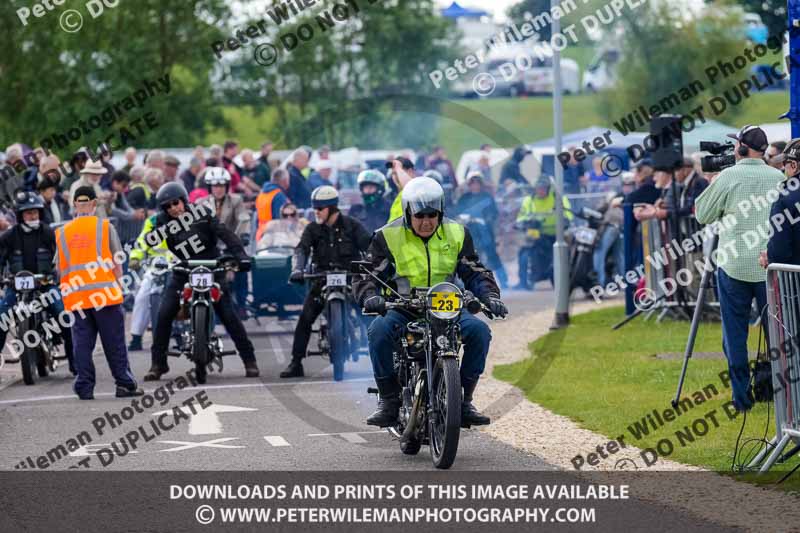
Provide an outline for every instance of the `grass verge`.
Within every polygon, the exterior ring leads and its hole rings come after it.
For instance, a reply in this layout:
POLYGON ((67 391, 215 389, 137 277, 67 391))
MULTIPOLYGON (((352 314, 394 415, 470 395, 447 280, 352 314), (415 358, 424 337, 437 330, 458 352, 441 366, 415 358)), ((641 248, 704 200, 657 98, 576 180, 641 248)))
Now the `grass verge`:
MULTIPOLYGON (((494 367, 494 377, 519 387, 529 400, 572 420, 582 427, 613 438, 623 435, 626 443, 642 449, 655 448, 662 442, 662 450, 670 449, 663 441, 668 440, 674 450, 665 458, 722 472, 730 472, 734 448, 742 423, 742 415, 730 418, 723 407, 730 399, 730 389, 718 375, 728 367, 724 359, 691 359, 682 397, 690 399, 672 420, 659 424, 653 413, 654 409, 664 418, 674 394, 682 364, 682 358, 660 359, 655 355, 671 352, 683 353, 689 328, 688 322, 665 321, 659 324, 639 318, 615 332, 610 327, 625 315, 620 306, 575 316, 569 328, 547 334, 529 345, 533 356, 513 364, 494 367), (657 430, 648 423, 648 415, 652 417, 657 430), (642 426, 648 426, 648 434, 641 430, 642 426)), ((774 414, 767 404, 759 403, 748 415, 741 441, 753 438, 772 438, 774 430, 774 414)), ((702 324, 697 337, 695 352, 721 352, 721 325, 702 324)), ((746 480, 761 483, 773 483, 798 463, 796 457, 784 464, 775 465, 769 474, 757 478, 753 474, 736 475, 746 480)), ((800 489, 800 474, 796 474, 780 486, 786 489, 800 489)), ((751 351, 757 349, 758 331, 752 328, 750 338, 751 351)), ((754 455, 755 442, 749 442, 740 456, 754 455)), ((574 455, 586 455, 594 450, 574 449, 574 455)), ((639 469, 646 469, 645 461, 641 457, 636 460, 639 469)))

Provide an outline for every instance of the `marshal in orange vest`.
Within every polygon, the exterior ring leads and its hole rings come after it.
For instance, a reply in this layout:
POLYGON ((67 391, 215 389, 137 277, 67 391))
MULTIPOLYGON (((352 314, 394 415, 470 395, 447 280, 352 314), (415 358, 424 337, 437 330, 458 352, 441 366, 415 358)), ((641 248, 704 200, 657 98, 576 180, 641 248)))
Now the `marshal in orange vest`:
POLYGON ((65 308, 69 310, 99 308, 109 305, 121 304, 123 300, 122 290, 117 281, 113 270, 115 266, 110 247, 110 227, 108 219, 101 219, 96 216, 81 216, 69 222, 55 233, 58 250, 58 265, 61 281, 61 291, 65 308))
POLYGON ((273 219, 272 212, 272 204, 275 197, 282 189, 277 188, 269 192, 258 194, 256 201, 256 207, 258 219, 258 228, 256 234, 256 242, 260 241, 267 224, 273 219))

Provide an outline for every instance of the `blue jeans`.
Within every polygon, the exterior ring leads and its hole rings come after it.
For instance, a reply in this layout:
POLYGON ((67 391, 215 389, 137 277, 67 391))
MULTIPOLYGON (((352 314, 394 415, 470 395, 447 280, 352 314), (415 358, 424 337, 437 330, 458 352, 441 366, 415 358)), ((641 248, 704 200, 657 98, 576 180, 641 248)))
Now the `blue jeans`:
POLYGON ((732 398, 736 409, 746 410, 753 406, 750 396, 750 374, 747 344, 750 313, 753 298, 756 299, 758 309, 762 312, 761 323, 765 330, 766 338, 766 282, 748 282, 735 279, 726 274, 723 269, 718 268, 719 299, 722 318, 723 338, 723 349, 727 359, 732 389, 732 398))
POLYGON ((624 267, 624 255, 623 243, 620 237, 620 230, 615 226, 609 224, 603 232, 601 239, 593 255, 593 266, 598 278, 598 285, 605 286, 606 282, 605 263, 609 250, 613 254, 615 265, 616 273, 623 274, 622 270, 624 267))
MULTIPOLYGON (((387 378, 395 375, 393 356, 393 350, 404 330, 406 325, 410 320, 403 314, 394 310, 389 310, 385 316, 376 317, 369 327, 368 336, 370 354, 375 378, 387 378)), ((461 316, 460 323, 464 350, 460 371, 462 379, 477 379, 483 372, 491 338, 491 332, 487 324, 465 311, 461 316)))

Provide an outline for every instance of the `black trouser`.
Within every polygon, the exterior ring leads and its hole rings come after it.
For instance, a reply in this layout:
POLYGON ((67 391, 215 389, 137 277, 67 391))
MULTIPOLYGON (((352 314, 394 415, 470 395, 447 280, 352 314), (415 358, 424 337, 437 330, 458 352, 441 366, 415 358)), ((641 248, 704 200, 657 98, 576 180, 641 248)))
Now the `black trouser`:
POLYGON ((313 284, 309 287, 295 331, 292 349, 292 359, 299 360, 305 357, 311 334, 313 324, 324 309, 324 303, 321 294, 321 286, 313 284))
MULTIPOLYGON (((152 367, 166 370, 168 366, 166 353, 171 335, 173 322, 179 309, 179 292, 187 281, 187 277, 173 274, 163 292, 151 349, 152 367)), ((232 339, 243 362, 255 361, 254 348, 241 321, 235 311, 232 303, 229 284, 224 282, 221 283, 222 295, 219 301, 213 305, 216 314, 232 339)))

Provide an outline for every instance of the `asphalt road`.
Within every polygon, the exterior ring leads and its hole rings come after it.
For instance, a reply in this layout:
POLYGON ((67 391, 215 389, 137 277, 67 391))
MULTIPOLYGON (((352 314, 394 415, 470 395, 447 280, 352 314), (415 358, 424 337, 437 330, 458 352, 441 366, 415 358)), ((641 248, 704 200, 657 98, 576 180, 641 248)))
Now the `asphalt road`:
MULTIPOLYGON (((34 459, 85 430, 93 439, 90 444, 48 464, 48 469, 65 469, 90 456, 90 466, 101 467, 96 452, 141 426, 149 427, 154 414, 174 407, 203 390, 213 406, 188 420, 179 416, 176 427, 147 442, 138 442, 136 451, 113 458, 107 469, 140 470, 431 470, 428 448, 424 446, 418 456, 402 455, 397 442, 387 432, 365 425, 364 420, 375 407, 376 398, 365 390, 374 384, 367 356, 346 366, 346 380, 337 384, 332 378, 332 367, 319 356, 305 359, 306 379, 284 380, 277 376, 289 361, 294 322, 262 321, 261 325, 248 321, 262 377, 246 380, 239 357, 226 357, 224 372, 210 374, 206 385, 177 390, 164 406, 158 404, 111 429, 109 421, 100 436, 91 421, 107 412, 117 413, 131 401, 113 397, 113 383, 100 347, 94 355, 98 378, 94 402, 79 401, 71 391, 71 378, 64 364, 52 375, 28 387, 18 381, 0 392, 0 469, 12 469, 30 455, 34 459)), ((476 430, 463 431, 455 470, 530 470, 551 469, 542 459, 517 450, 476 430)), ((552 307, 554 293, 542 284, 534 293, 507 292, 506 299, 513 314, 552 307)), ((193 368, 187 359, 170 358, 170 373, 159 383, 140 383, 147 392, 193 368)), ((149 350, 129 354, 134 375, 141 378, 149 367, 149 350)), ((176 422, 172 413, 165 420, 176 422)), ((191 415, 188 405, 182 412, 191 415)))

